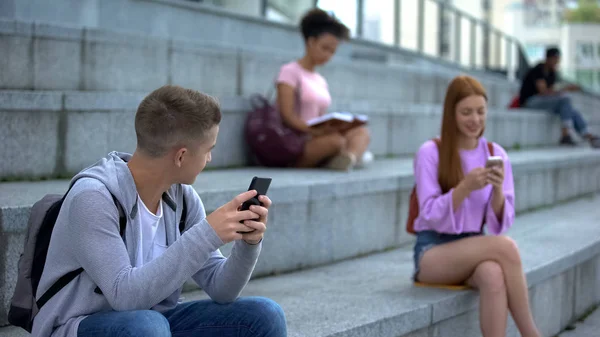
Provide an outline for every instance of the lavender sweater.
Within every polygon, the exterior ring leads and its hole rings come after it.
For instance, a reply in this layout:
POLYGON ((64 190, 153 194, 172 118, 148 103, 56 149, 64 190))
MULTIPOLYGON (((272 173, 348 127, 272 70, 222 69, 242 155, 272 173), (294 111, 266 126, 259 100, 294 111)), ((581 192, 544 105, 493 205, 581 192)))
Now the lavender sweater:
MULTIPOLYGON (((498 235, 507 230, 513 223, 515 214, 514 209, 514 187, 512 170, 510 162, 506 152, 502 147, 494 143, 494 155, 503 157, 504 163, 504 179, 503 190, 505 197, 505 202, 502 216, 500 219, 495 215, 491 205, 492 186, 488 185, 482 189, 472 192, 462 203, 456 211, 453 210, 452 195, 454 188, 443 195, 438 180, 438 172, 439 154, 436 144, 432 141, 428 141, 421 146, 416 155, 414 163, 414 168, 419 204, 419 215, 415 222, 414 227, 416 231, 433 230, 440 233, 455 234, 479 231, 484 217, 487 229, 491 234, 498 235)), ((476 167, 484 167, 489 154, 486 138, 481 137, 478 146, 471 150, 460 150, 463 171, 465 175, 476 167)))
POLYGON ((138 214, 136 210, 137 193, 135 184, 126 162, 132 156, 128 154, 112 152, 96 164, 72 178, 75 182, 60 211, 51 240, 45 267, 39 286, 37 296, 41 296, 57 279, 69 272, 81 267, 85 270, 45 304, 34 320, 32 336, 76 337, 79 323, 88 315, 102 311, 113 310, 121 311, 154 309, 162 312, 177 306, 183 283, 191 277, 214 300, 221 303, 234 301, 248 282, 259 255, 261 245, 249 245, 242 241, 235 242, 230 256, 226 259, 218 249, 223 243, 207 221, 203 204, 192 187, 184 185, 174 185, 168 192, 170 205, 163 206, 168 248, 161 256, 139 268, 132 267, 132 263, 136 258, 140 228, 131 225, 138 214), (119 233, 118 212, 110 193, 116 197, 129 217, 124 242, 119 233), (180 235, 177 222, 180 217, 184 193, 188 212, 185 232, 180 235), (97 285, 103 294, 94 293, 97 285))

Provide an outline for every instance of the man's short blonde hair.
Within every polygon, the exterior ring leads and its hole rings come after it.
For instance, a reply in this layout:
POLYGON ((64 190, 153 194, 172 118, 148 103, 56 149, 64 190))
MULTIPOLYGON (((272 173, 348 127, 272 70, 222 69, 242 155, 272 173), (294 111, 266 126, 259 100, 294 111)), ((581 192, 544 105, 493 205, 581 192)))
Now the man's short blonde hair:
POLYGON ((155 90, 145 97, 138 107, 135 118, 135 127, 138 149, 149 156, 156 157, 164 156, 170 150, 178 146, 186 146, 191 142, 205 139, 208 130, 221 122, 220 104, 215 98, 192 89, 188 89, 173 85, 167 85, 155 90))

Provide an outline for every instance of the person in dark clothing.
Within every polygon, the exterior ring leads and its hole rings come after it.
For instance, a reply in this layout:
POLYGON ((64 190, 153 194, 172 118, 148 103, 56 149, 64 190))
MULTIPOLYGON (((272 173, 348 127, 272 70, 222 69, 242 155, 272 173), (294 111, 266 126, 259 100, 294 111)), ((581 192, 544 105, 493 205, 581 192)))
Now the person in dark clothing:
POLYGON ((520 106, 527 108, 549 110, 560 116, 562 124, 562 133, 560 144, 567 145, 576 145, 569 132, 572 123, 574 128, 577 133, 590 142, 591 146, 595 148, 600 148, 600 138, 597 136, 588 132, 587 125, 580 112, 573 107, 570 97, 565 92, 581 90, 575 85, 569 85, 561 90, 555 90, 554 86, 558 79, 557 68, 560 61, 560 53, 559 49, 554 47, 547 49, 545 62, 539 64, 530 70, 525 77, 520 91, 519 100, 520 106))

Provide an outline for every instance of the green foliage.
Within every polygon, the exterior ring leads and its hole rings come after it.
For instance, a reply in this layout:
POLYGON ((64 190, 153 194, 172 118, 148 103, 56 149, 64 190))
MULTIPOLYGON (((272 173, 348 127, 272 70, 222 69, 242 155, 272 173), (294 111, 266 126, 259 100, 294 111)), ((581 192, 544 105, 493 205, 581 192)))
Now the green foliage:
POLYGON ((600 6, 597 0, 578 0, 578 8, 569 10, 565 13, 565 21, 569 23, 600 23, 600 6))

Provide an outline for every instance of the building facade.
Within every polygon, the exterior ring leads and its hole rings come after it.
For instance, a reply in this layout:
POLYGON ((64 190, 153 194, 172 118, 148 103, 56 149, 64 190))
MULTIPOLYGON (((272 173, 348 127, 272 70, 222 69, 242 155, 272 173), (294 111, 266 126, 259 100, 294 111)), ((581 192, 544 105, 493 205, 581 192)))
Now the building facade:
POLYGON ((577 7, 577 1, 571 0, 513 0, 506 6, 505 15, 506 21, 512 24, 505 27, 509 33, 518 37, 521 42, 530 61, 535 64, 543 59, 546 48, 552 46, 559 47, 562 52, 561 73, 566 79, 575 81, 594 90, 600 90, 600 24, 570 24, 564 21, 566 10, 577 7))

